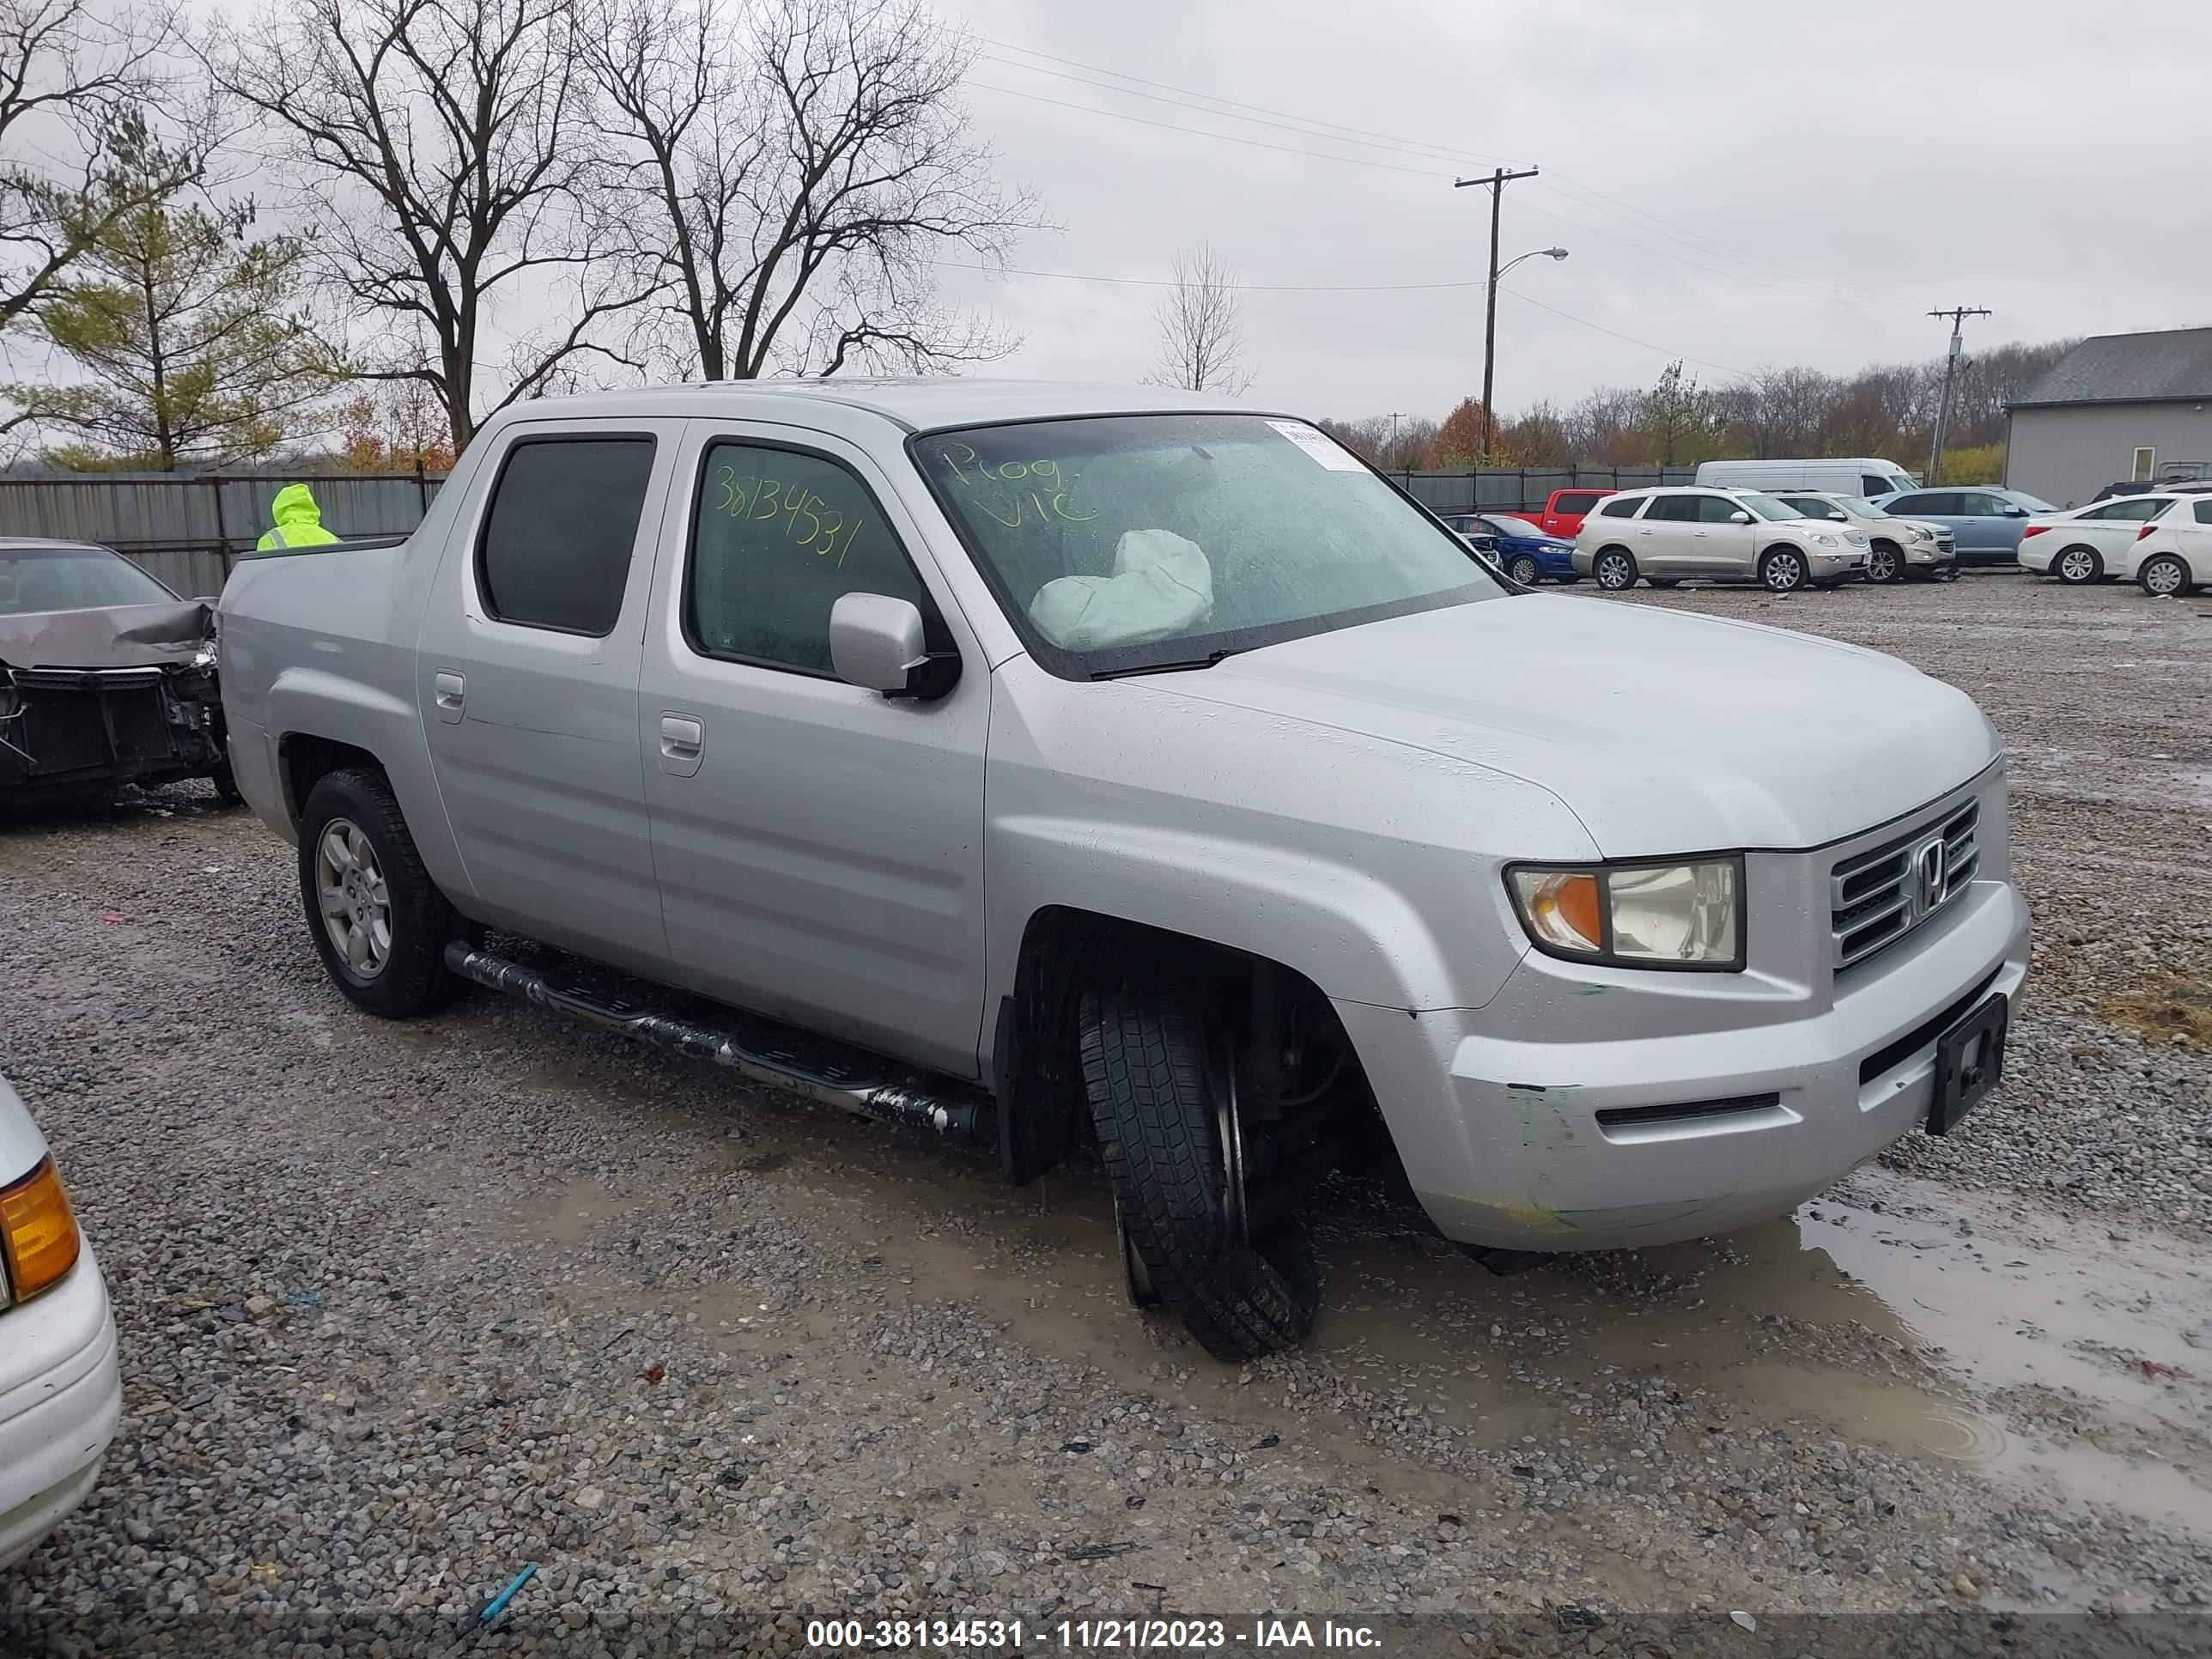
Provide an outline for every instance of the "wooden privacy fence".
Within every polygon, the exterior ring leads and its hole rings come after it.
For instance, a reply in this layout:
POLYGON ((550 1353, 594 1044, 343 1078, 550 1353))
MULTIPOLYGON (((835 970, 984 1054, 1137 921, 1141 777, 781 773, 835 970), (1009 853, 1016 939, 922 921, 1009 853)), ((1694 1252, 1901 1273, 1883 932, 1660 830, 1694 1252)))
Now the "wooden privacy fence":
POLYGON ((289 483, 307 483, 317 496, 325 526, 344 538, 407 533, 419 524, 445 475, 419 473, 388 475, 317 473, 0 475, 0 535, 89 542, 115 549, 186 598, 219 593, 232 564, 271 526, 270 505, 276 492, 289 483))

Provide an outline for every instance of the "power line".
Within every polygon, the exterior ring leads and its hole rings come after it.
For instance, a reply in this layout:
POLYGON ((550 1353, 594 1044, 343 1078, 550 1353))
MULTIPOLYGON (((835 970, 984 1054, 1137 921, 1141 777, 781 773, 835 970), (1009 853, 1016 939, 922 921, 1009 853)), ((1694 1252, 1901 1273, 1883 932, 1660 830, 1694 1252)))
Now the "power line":
MULTIPOLYGON (((1327 129, 1359 137, 1374 139, 1412 151, 1428 151, 1443 161, 1473 159, 1492 161, 1510 161, 1511 158, 1432 144, 1338 124, 1323 122, 1288 112, 1224 98, 1196 89, 1180 87, 994 40, 988 43, 1002 51, 1011 51, 1027 57, 1039 58, 1121 81, 1203 99, 1229 109, 1250 111, 1304 123, 1310 129, 1327 129)), ((1055 73, 1030 65, 1023 65, 1040 74, 1055 73)))
MULTIPOLYGON (((1211 110, 1204 106, 1183 104, 1180 106, 1218 114, 1224 118, 1250 121, 1251 117, 1236 114, 1231 111, 1244 110, 1301 125, 1282 127, 1280 121, 1262 121, 1255 124, 1279 127, 1325 142, 1364 143, 1370 148, 1389 148, 1405 155, 1432 155, 1443 159, 1474 156, 1488 161, 1501 159, 1486 153, 1450 149, 1359 128, 1316 121, 1289 112, 1224 98, 1189 88, 1180 87, 994 40, 989 43, 1000 50, 1042 58, 1121 81, 1202 99, 1224 107, 1211 110)), ((1576 191, 1602 198, 1650 221, 1660 234, 1693 247, 1702 242, 1724 258, 1787 277, 1796 277, 1847 295, 1855 294, 1878 300, 1870 291, 1768 259, 1699 232, 1692 231, 1568 175, 1555 173, 1554 178, 1576 191)), ((1745 277, 1605 232, 1554 214, 1558 221, 1618 241, 1622 245, 1660 258, 1669 258, 1710 274, 1785 291, 1806 292, 1801 288, 1796 289, 1777 283, 1745 277)), ((1014 64, 1003 58, 993 58, 1000 64, 1073 81, 1101 89, 1146 98, 1153 94, 1134 90, 1133 87, 1116 87, 1030 64, 1014 64)), ((1119 112, 1044 98, 1038 94, 1014 93, 1012 88, 987 88, 1047 102, 1061 103, 1061 106, 1136 121, 1143 119, 1119 112)), ((1235 142, 1255 143, 1228 135, 1171 126, 1164 123, 1146 123, 1235 142)), ((1595 200, 1577 204, 1616 218, 1624 216, 1595 200)), ((1325 158, 1373 167, 1386 167, 1389 164, 1339 155, 1325 158)), ((1320 152, 1292 152, 1320 156, 1320 152)), ((1808 297, 1830 298, 1829 295, 1812 295, 1808 297)), ((1172 102, 1176 100, 1162 99, 1158 101, 1172 102)), ((1842 303, 1857 303, 1846 298, 1842 303)), ((1402 168, 1395 170, 1417 171, 1420 169, 1402 168)))
MULTIPOLYGON (((1325 285, 1233 283, 1221 285, 1237 291, 1274 293, 1374 293, 1474 289, 1487 286, 1480 281, 1449 281, 1432 283, 1394 284, 1325 285)), ((931 262, 939 269, 1122 286, 1170 288, 1177 285, 1173 279, 1145 278, 1035 270, 998 265, 940 260, 931 262)), ((1749 378, 1749 372, 1629 336, 1519 292, 1501 288, 1498 291, 1560 318, 1673 360, 1677 358, 1743 378, 1749 378)))
POLYGON ((964 83, 971 88, 1159 128, 1305 157, 1432 178, 1440 176, 1438 170, 1411 167, 1367 159, 1299 149, 1261 141, 1159 121, 1120 111, 1115 111, 972 81, 964 83))

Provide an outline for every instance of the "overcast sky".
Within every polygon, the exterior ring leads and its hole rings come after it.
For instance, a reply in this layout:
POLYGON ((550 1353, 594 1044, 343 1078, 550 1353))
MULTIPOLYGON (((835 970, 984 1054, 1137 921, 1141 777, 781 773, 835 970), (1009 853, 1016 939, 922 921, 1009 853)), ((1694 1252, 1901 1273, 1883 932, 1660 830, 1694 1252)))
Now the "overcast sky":
MULTIPOLYGON (((1207 238, 1251 284, 1372 284, 1470 282, 1472 287, 1407 292, 1245 295, 1253 396, 1312 414, 1437 413, 1480 386, 1488 192, 1450 183, 1505 161, 1543 173, 1506 188, 1502 254, 1564 245, 1567 261, 1529 260, 1501 284, 1497 398, 1504 411, 1609 384, 1646 384, 1677 354, 1710 385, 1767 364, 1802 362, 1832 370, 1941 353, 1948 326, 1924 315, 1932 307, 1986 305, 1997 314, 1968 322, 1967 343, 2212 324, 2212 217, 2203 211, 2212 154, 2212 7, 2199 0, 1860 0, 1850 5, 1768 0, 1541 0, 1472 5, 1449 0, 945 0, 987 44, 968 97, 977 129, 1065 232, 1030 237, 1012 263, 1037 271, 1162 279, 1178 248, 1207 238), (1202 112, 1189 91, 1249 105, 1261 121, 1329 125, 1450 153, 1440 159, 1202 112), (1121 117, 1236 136, 1228 143, 1121 117)), ((1027 338, 1000 371, 1048 378, 1136 379, 1150 368, 1158 289, 1020 275, 991 281, 948 270, 947 294, 982 304, 1027 338)))

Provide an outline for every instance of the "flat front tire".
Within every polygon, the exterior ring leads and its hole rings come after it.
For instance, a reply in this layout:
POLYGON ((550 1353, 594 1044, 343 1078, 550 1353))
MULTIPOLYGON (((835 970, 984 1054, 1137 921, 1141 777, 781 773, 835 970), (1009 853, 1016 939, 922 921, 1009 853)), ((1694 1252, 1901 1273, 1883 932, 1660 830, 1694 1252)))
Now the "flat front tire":
POLYGON ((299 873, 302 902, 312 940, 332 982, 356 1007, 380 1018, 407 1019, 449 1004, 462 984, 444 965, 444 947, 466 927, 428 874, 390 786, 380 772, 356 768, 328 774, 313 787, 299 822, 299 873))
POLYGON ((1154 1297, 1178 1316, 1208 1352, 1222 1361, 1242 1361, 1296 1345, 1309 1334, 1319 1305, 1319 1275, 1310 1237, 1295 1219, 1274 1224, 1259 1237, 1245 1237, 1240 1169, 1241 1132, 1226 1078, 1227 1058, 1210 1050, 1206 1024, 1191 994, 1165 984, 1131 983, 1085 994, 1080 1018, 1080 1056, 1088 1098, 1115 1200, 1133 1299, 1154 1297))

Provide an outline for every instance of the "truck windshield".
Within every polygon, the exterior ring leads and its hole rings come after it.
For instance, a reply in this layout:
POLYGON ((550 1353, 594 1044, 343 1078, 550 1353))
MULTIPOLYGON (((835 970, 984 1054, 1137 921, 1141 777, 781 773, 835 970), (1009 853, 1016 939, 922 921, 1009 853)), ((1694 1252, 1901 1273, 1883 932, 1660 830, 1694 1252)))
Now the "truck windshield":
POLYGON ((1466 544, 1316 428, 1298 422, 1244 415, 1172 414, 1046 421, 927 434, 911 444, 919 465, 1035 654, 1051 672, 1074 678, 1205 665, 1236 652, 1413 611, 1499 597, 1504 592, 1466 544))
POLYGON ((24 615, 51 611, 176 603, 176 595, 154 578, 112 552, 94 548, 59 546, 0 549, 0 615, 24 615))

